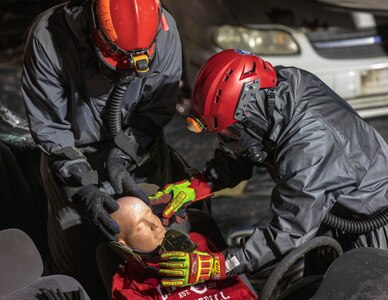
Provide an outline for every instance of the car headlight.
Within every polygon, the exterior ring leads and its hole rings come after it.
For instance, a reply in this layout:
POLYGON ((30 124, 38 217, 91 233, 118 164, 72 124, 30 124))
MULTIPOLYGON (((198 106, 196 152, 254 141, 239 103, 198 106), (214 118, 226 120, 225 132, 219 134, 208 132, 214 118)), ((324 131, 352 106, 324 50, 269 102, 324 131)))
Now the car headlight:
POLYGON ((280 30, 250 29, 242 27, 227 25, 223 25, 214 29, 213 34, 213 40, 221 49, 239 49, 246 50, 259 55, 288 55, 297 54, 299 50, 298 46, 289 33, 280 30))

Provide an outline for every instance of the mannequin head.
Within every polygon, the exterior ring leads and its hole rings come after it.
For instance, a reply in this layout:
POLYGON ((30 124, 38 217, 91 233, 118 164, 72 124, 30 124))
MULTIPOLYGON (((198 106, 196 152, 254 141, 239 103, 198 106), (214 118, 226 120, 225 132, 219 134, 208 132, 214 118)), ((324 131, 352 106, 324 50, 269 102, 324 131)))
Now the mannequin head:
POLYGON ((118 210, 111 215, 114 220, 120 225, 120 233, 118 237, 119 242, 132 249, 143 252, 151 252, 161 245, 166 232, 160 220, 142 200, 138 198, 130 196, 126 196, 118 199, 117 202, 120 206, 118 210))

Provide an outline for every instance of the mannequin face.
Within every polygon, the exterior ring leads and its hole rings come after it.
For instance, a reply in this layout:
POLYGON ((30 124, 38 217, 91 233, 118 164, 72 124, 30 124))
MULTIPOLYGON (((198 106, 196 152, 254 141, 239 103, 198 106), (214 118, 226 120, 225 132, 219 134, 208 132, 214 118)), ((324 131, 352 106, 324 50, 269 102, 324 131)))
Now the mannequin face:
POLYGON ((138 198, 128 196, 117 199, 120 208, 110 216, 119 224, 121 232, 118 236, 119 242, 132 249, 144 252, 151 252, 161 245, 166 232, 160 220, 143 201, 138 198))

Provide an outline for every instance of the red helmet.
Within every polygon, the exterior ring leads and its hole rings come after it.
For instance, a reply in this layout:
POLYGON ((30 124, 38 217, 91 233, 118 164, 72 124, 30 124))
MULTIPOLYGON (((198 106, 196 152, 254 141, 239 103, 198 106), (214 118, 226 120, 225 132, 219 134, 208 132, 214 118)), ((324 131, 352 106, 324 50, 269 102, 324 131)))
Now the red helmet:
MULTIPOLYGON (((192 98, 194 111, 208 131, 213 132, 218 132, 225 129, 237 121, 234 116, 244 84, 257 80, 261 89, 275 87, 277 82, 275 70, 270 63, 247 51, 230 49, 218 53, 212 56, 200 70, 195 81, 192 98)), ((187 122, 193 127, 194 120, 193 118, 187 122)), ((203 125, 199 124, 199 128, 203 125)))
POLYGON ((116 71, 127 71, 135 69, 141 72, 148 72, 148 65, 154 51, 155 38, 157 34, 161 15, 161 6, 159 0, 94 0, 91 7, 92 23, 92 37, 98 54, 102 61, 110 68, 116 71))

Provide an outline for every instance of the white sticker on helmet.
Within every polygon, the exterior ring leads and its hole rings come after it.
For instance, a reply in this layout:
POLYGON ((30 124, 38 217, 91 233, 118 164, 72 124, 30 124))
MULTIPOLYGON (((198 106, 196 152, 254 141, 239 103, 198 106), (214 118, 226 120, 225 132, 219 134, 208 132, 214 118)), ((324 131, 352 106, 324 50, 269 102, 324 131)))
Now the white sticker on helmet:
POLYGON ((245 55, 252 55, 254 54, 250 52, 245 50, 238 49, 234 49, 234 51, 240 54, 245 55))

